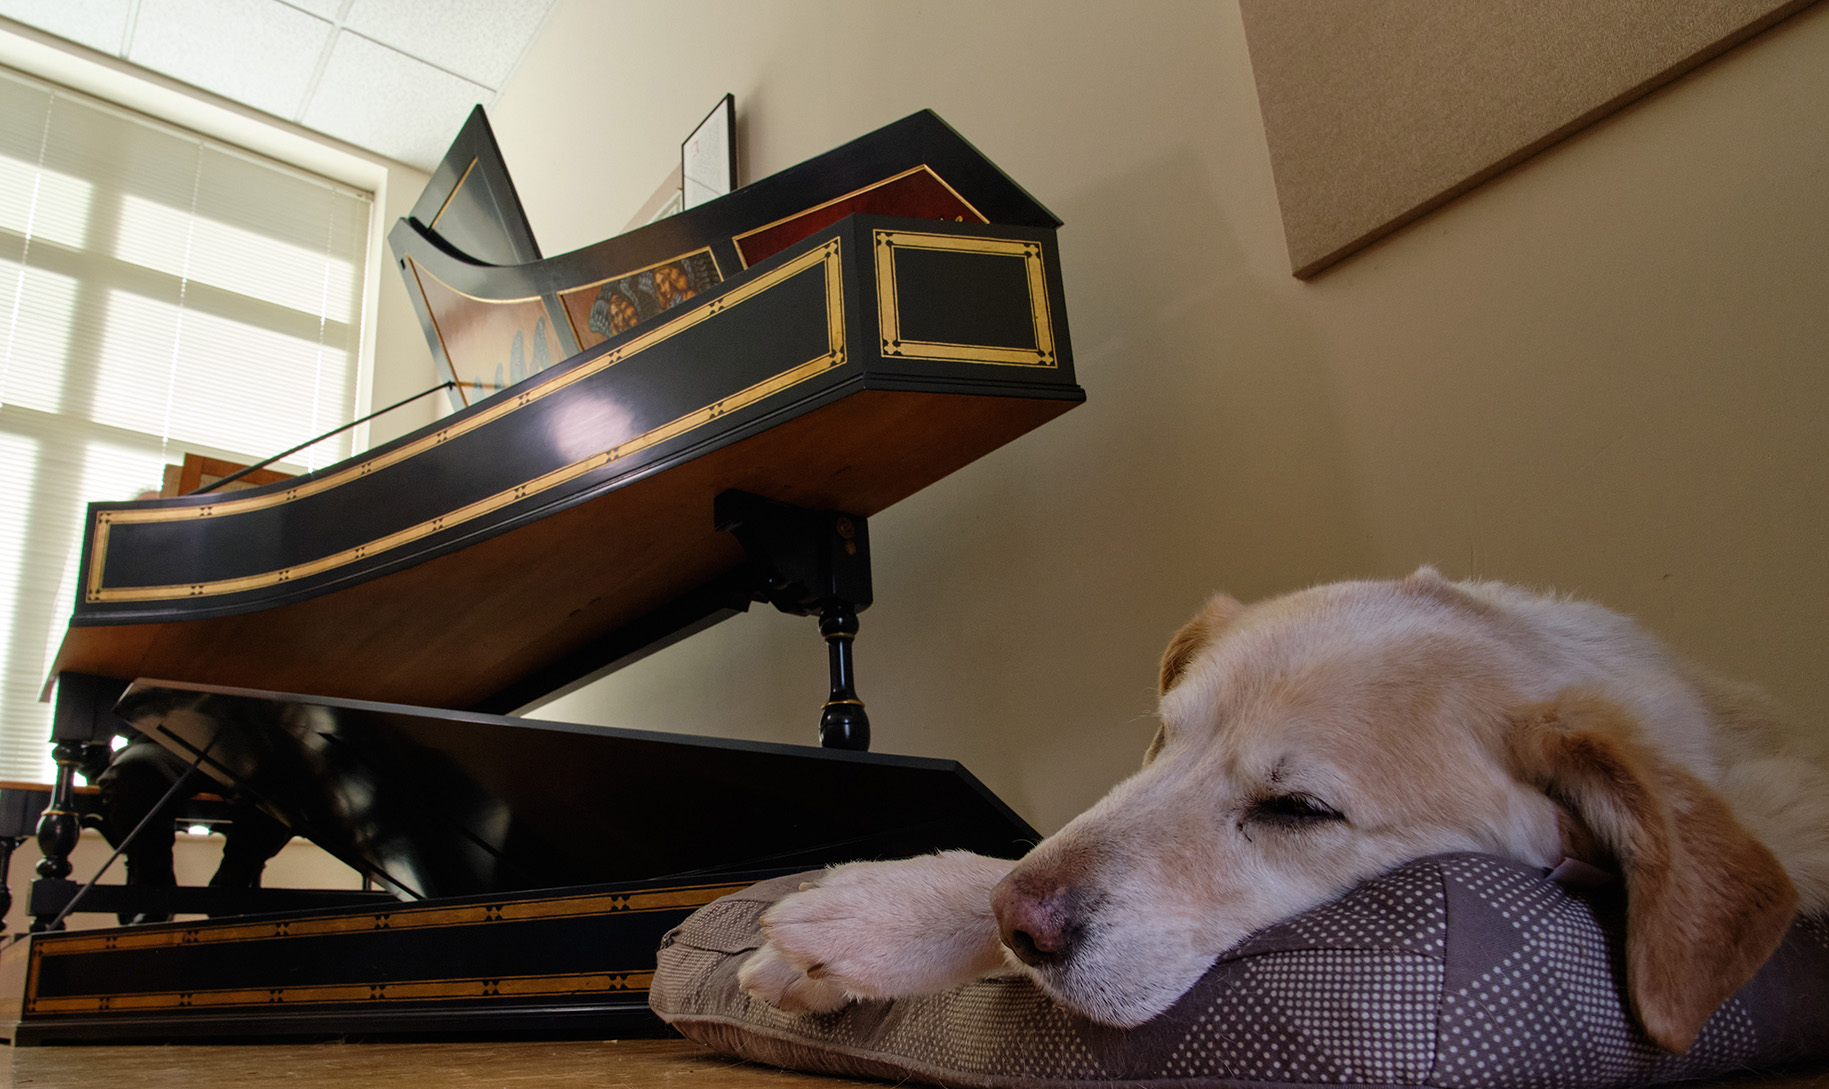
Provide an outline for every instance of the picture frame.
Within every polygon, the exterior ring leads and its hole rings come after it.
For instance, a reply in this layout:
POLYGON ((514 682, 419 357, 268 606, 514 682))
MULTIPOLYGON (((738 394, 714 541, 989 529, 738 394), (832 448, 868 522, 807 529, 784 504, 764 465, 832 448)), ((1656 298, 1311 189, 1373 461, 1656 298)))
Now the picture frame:
POLYGON ((681 145, 680 179, 683 209, 691 208, 733 191, 737 186, 736 143, 734 95, 727 93, 681 145))

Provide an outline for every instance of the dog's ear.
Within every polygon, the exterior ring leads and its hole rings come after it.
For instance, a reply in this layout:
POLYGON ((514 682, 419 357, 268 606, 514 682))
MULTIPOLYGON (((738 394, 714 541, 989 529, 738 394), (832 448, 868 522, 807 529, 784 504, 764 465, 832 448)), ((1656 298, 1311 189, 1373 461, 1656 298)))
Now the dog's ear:
POLYGON ((1158 695, 1166 694, 1180 678, 1194 657, 1236 619, 1243 607, 1236 599, 1221 593, 1213 596, 1198 614, 1181 627, 1172 638, 1160 660, 1158 695))
POLYGON ((1643 741, 1644 731, 1625 709, 1590 692, 1575 690, 1517 715, 1512 743, 1520 774, 1577 817, 1591 838, 1609 852, 1623 873, 1627 899, 1626 949, 1628 994, 1640 1023, 1655 1042, 1674 1052, 1686 1052, 1714 1011, 1753 976, 1777 948, 1792 922, 1798 899, 1794 886, 1771 852, 1742 828, 1724 799, 1692 773, 1659 755, 1643 741))
POLYGON ((1433 564, 1423 564, 1404 580, 1406 584, 1418 587, 1424 587, 1445 586, 1449 585, 1448 581, 1433 564))
MULTIPOLYGON (((1158 691, 1159 696, 1167 693, 1181 677, 1192 660, 1235 619, 1243 607, 1236 599, 1221 593, 1213 596, 1199 613, 1181 627, 1171 639, 1160 662, 1158 691)), ((1159 727, 1144 755, 1143 763, 1146 767, 1154 760, 1165 742, 1165 730, 1159 727)))

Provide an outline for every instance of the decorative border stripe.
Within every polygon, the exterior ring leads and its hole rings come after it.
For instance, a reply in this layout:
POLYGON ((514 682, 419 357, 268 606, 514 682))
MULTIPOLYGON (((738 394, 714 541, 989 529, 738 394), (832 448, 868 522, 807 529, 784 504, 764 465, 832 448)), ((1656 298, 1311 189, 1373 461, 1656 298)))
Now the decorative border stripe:
POLYGON ((996 365, 1051 368, 1058 366, 1047 294, 1047 283, 1041 245, 1035 242, 875 229, 873 247, 875 264, 882 354, 887 357, 969 362, 996 365), (920 249, 1023 258, 1037 348, 1031 349, 906 340, 900 336, 900 310, 897 298, 895 255, 896 249, 920 249))
POLYGON ((357 933, 543 920, 602 914, 634 914, 699 907, 746 888, 748 884, 728 884, 458 906, 408 907, 317 918, 278 919, 257 923, 230 923, 41 939, 34 947, 34 956, 49 957, 357 933))
POLYGON ((626 457, 679 436, 845 363, 841 245, 836 238, 776 269, 661 324, 609 352, 399 448, 281 492, 240 499, 230 498, 198 506, 108 510, 96 512, 90 563, 85 582, 85 601, 92 604, 183 599, 246 592, 317 575, 417 541, 568 483, 626 457), (187 521, 227 517, 266 509, 331 490, 407 460, 606 370, 778 285, 800 273, 824 265, 829 349, 822 355, 601 452, 441 516, 356 547, 287 568, 247 576, 198 583, 134 587, 105 587, 103 583, 111 527, 117 525, 187 521))
POLYGON ((117 1013, 159 1010, 255 1006, 435 1001, 536 997, 647 991, 651 986, 654 970, 369 983, 330 984, 261 988, 156 992, 28 998, 25 1007, 27 1015, 117 1013))
POLYGON ((46 996, 38 995, 41 963, 49 957, 280 940, 291 938, 560 919, 593 915, 615 915, 695 909, 750 886, 742 882, 449 906, 435 905, 316 918, 275 919, 256 923, 233 922, 98 934, 38 936, 32 946, 23 1006, 27 1015, 84 1014, 220 1007, 492 999, 646 991, 654 975, 651 969, 619 971, 395 981, 363 981, 278 987, 46 996))

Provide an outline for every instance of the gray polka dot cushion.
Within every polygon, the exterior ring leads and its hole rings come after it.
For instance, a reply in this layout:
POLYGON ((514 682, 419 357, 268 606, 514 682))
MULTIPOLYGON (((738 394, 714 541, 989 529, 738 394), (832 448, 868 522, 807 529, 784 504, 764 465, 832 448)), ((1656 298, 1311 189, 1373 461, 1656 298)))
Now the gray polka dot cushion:
POLYGON ((736 985, 737 970, 759 941, 758 916, 806 877, 778 878, 708 905, 667 936, 651 991, 651 1007, 684 1035, 716 1050, 751 1060, 817 1072, 986 1087, 1217 1085, 1591 1088, 1656 1084, 1829 1056, 1829 929, 1817 920, 1799 921, 1761 973, 1717 1011, 1687 1055, 1674 1055, 1649 1042, 1629 1018, 1621 981, 1622 950, 1616 897, 1572 893, 1531 867, 1483 855, 1455 854, 1422 859, 1364 884, 1340 899, 1264 930, 1226 954, 1170 1011, 1130 1031, 1097 1024, 1062 1009, 1022 977, 984 980, 941 995, 856 1004, 829 1015, 788 1014, 750 998, 736 985))

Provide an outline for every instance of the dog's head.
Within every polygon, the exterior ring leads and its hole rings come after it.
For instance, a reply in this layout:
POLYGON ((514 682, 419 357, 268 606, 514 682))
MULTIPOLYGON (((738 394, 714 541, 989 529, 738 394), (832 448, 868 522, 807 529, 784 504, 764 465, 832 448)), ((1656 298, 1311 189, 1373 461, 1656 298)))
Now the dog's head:
POLYGON ((1136 1026, 1166 1009, 1227 949, 1251 933, 1409 860, 1442 851, 1481 851, 1548 866, 1568 855, 1618 869, 1628 890, 1628 982, 1636 1012, 1653 1040, 1684 1051, 1713 1010, 1766 960, 1790 923, 1797 896, 1772 854, 1743 831, 1722 799, 1668 752, 1706 753, 1705 728, 1654 661, 1661 652, 1620 617, 1594 607, 1468 589, 1426 570, 1402 582, 1334 584, 1247 607, 1220 595, 1173 638, 1161 667, 1160 729, 1141 770, 1026 857, 995 891, 993 903, 1008 945, 1057 999, 1102 1023, 1136 1026), (1633 675, 1625 688, 1596 682, 1613 666, 1633 675), (1666 714, 1682 721, 1646 724, 1641 716, 1666 714))

